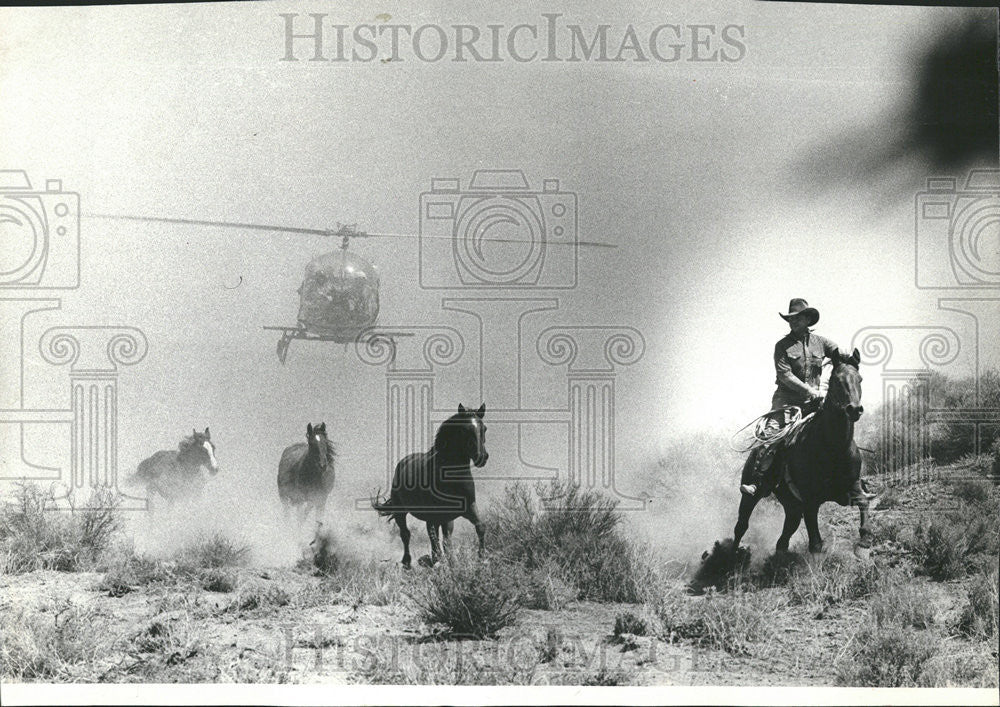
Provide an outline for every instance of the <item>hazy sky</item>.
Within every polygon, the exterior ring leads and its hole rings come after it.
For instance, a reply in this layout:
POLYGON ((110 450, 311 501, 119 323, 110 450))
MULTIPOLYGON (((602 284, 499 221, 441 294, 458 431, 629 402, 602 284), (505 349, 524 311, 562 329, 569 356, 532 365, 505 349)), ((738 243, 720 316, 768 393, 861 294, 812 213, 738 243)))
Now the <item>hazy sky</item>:
MULTIPOLYGON (((968 322, 937 310, 937 296, 962 294, 920 291, 914 287, 914 196, 928 172, 916 157, 894 183, 857 183, 817 190, 804 183, 803 166, 817 150, 876 125, 890 135, 914 88, 914 60, 935 37, 971 17, 995 24, 993 11, 910 7, 822 6, 781 3, 550 3, 545 9, 591 33, 603 22, 617 39, 631 22, 643 37, 660 24, 742 26, 745 56, 734 62, 421 62, 408 51, 399 62, 284 62, 283 13, 330 12, 329 24, 544 25, 540 9, 484 3, 457 9, 433 2, 405 12, 368 3, 277 3, 0 10, 0 151, 4 168, 25 169, 36 186, 53 177, 80 194, 82 211, 324 227, 351 221, 370 231, 417 233, 420 195, 435 177, 459 177, 464 188, 476 168, 523 169, 533 188, 552 177, 578 198, 579 238, 616 243, 619 248, 582 250, 578 288, 567 292, 521 292, 519 296, 559 297, 559 309, 530 318, 533 333, 553 324, 631 326, 643 333, 646 355, 617 376, 618 466, 631 470, 686 430, 711 426, 731 430, 767 408, 773 386, 772 346, 788 328, 777 316, 791 297, 805 297, 822 311, 817 331, 847 347, 858 330, 868 326, 948 324, 970 338, 968 322)), ((294 343, 285 367, 275 357, 276 336, 261 326, 295 323, 298 285, 308 259, 336 245, 319 238, 224 229, 82 220, 82 287, 63 296, 62 309, 34 317, 29 335, 57 324, 128 324, 142 328, 151 342, 147 360, 121 373, 120 465, 125 473, 152 451, 174 446, 183 432, 211 425, 224 468, 249 476, 253 487, 270 488, 282 446, 301 439, 307 421, 325 420, 342 451, 342 477, 363 489, 383 482, 385 376, 339 345, 294 343)), ((381 269, 383 325, 453 325, 474 343, 475 320, 441 308, 442 297, 476 295, 420 290, 416 240, 361 241, 352 246, 381 269)), ((482 402, 469 360, 478 353, 470 342, 463 363, 442 374, 436 397, 441 408, 482 402)), ((39 365, 25 387, 29 404, 65 405, 65 372, 39 365)), ((564 371, 550 368, 530 386, 533 406, 565 405, 564 371)), ((491 463, 486 472, 504 473, 511 464, 513 430, 491 427, 491 463)), ((526 456, 555 465, 566 441, 534 431, 526 456)), ((512 366, 488 371, 487 393, 513 385, 512 366)), ((878 369, 866 370, 866 400, 878 400, 878 369)), ((57 465, 67 446, 53 447, 49 461, 57 465)), ((982 344, 986 359, 998 348, 993 337, 982 344)), ((735 51, 715 36, 710 50, 735 51)))

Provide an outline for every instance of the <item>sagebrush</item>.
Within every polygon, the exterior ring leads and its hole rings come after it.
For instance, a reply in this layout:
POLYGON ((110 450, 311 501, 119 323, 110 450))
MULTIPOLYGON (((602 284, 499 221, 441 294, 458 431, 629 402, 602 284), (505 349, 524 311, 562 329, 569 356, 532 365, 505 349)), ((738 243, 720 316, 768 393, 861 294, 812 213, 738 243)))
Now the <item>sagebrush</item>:
POLYGON ((495 559, 486 563, 468 554, 456 553, 449 562, 443 563, 429 572, 424 582, 416 583, 409 591, 409 595, 420 609, 425 620, 430 623, 443 625, 451 635, 458 637, 494 638, 500 630, 514 623, 521 609, 521 598, 517 584, 509 581, 510 569, 505 562, 495 559))
POLYGON ((84 508, 75 508, 72 495, 63 499, 70 510, 57 510, 57 499, 53 491, 44 491, 34 484, 19 483, 14 488, 13 496, 0 509, 0 570, 11 575, 45 569, 69 572, 95 568, 111 547, 120 528, 119 497, 108 489, 100 489, 94 492, 84 508))
POLYGON ((560 569, 560 579, 578 590, 580 598, 601 601, 638 603, 646 599, 654 577, 653 570, 645 561, 638 546, 627 535, 622 514, 617 508, 617 502, 606 498, 597 492, 562 481, 553 481, 546 487, 538 486, 533 493, 521 483, 508 486, 503 497, 492 507, 488 515, 488 544, 491 554, 508 562, 521 564, 531 571, 554 566, 560 569))

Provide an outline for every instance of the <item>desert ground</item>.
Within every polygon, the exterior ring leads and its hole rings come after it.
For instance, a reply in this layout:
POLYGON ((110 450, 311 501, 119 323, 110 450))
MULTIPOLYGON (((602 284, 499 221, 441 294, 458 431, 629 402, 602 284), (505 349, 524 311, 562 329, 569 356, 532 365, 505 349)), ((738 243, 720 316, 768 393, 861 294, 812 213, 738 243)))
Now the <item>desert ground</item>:
MULTIPOLYGON (((598 494, 557 483, 545 489, 514 485, 488 506, 489 550, 478 559, 469 533, 459 537, 452 560, 429 567, 426 556, 409 571, 400 567, 398 535, 373 517, 365 544, 327 529, 297 544, 298 560, 270 565, 238 539, 216 532, 167 551, 138 551, 111 499, 71 513, 45 511, 45 493, 23 485, 4 509, 0 605, 3 679, 7 682, 220 682, 413 684, 997 686, 999 490, 992 479, 993 455, 968 456, 940 467, 928 460, 893 477, 874 478, 880 494, 873 510, 874 544, 868 559, 856 558, 857 509, 826 503, 820 514, 827 551, 810 556, 802 529, 793 539, 791 553, 773 553, 778 504, 765 501, 744 551, 734 556, 723 535, 702 532, 708 563, 695 554, 671 556, 672 543, 656 544, 657 528, 668 528, 670 517, 653 509, 638 521, 598 494), (707 590, 698 596, 688 588, 695 576, 707 590), (645 521, 648 533, 633 528, 645 521)), ((735 515, 734 479, 728 474, 720 490, 735 515)))

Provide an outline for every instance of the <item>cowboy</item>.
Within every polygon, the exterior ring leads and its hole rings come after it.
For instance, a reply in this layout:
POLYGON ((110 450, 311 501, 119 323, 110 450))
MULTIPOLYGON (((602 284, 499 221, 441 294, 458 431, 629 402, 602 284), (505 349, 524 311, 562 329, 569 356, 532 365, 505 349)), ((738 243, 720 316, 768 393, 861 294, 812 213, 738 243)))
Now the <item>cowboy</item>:
MULTIPOLYGON (((774 357, 777 387, 772 397, 771 407, 764 433, 770 436, 791 422, 794 412, 792 406, 799 407, 804 415, 817 410, 823 399, 820 387, 824 359, 836 360, 839 348, 832 342, 810 330, 819 320, 819 310, 809 306, 805 299, 794 298, 789 302, 788 313, 778 313, 789 324, 790 332, 775 344, 774 357)), ((763 497, 768 495, 777 483, 777 479, 767 473, 771 468, 777 445, 771 444, 755 449, 747 460, 740 489, 746 495, 763 497)))

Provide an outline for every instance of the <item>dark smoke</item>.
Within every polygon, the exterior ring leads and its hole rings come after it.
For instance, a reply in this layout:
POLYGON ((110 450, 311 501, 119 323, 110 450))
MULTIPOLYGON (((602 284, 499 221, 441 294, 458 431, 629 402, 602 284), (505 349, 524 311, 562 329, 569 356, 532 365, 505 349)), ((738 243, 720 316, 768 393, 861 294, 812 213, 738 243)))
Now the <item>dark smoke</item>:
POLYGON ((888 111, 878 122, 828 142, 808 156, 799 175, 804 185, 820 191, 841 186, 866 186, 881 182, 905 191, 921 184, 928 174, 954 175, 966 168, 996 166, 998 162, 998 101, 997 28, 994 13, 973 12, 961 25, 945 28, 930 46, 916 54, 915 69, 907 102, 888 111))

